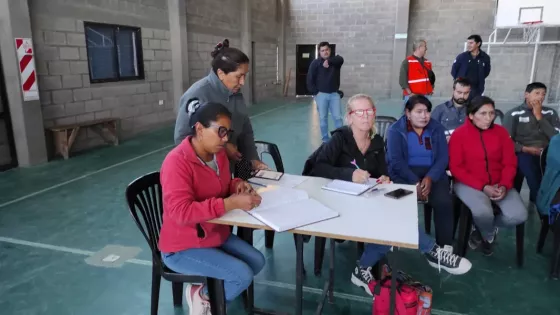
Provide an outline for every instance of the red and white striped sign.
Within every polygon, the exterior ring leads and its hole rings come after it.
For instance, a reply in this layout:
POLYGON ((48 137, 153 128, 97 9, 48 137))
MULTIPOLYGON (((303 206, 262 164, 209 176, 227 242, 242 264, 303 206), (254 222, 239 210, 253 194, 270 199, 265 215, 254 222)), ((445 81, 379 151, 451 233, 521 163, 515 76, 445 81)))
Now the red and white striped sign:
POLYGON ((22 88, 24 99, 24 101, 39 100, 39 95, 37 83, 37 78, 35 69, 34 56, 32 41, 30 38, 16 38, 15 41, 17 54, 18 58, 21 81, 22 88))

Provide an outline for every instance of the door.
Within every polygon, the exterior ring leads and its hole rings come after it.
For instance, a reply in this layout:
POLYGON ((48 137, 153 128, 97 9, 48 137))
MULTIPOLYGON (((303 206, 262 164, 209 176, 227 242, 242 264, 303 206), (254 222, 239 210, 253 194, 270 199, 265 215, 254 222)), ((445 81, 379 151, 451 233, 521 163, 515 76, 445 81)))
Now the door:
POLYGON ((17 160, 15 152, 15 147, 11 124, 6 92, 2 66, 0 59, 0 172, 16 166, 17 164, 17 160))
MULTIPOLYGON (((307 88, 307 75, 311 62, 318 57, 318 49, 317 45, 296 45, 296 95, 311 95, 307 88)), ((336 48, 336 44, 330 44, 331 50, 331 55, 335 55, 336 48)))
POLYGON ((296 45, 296 95, 311 95, 307 88, 307 75, 309 67, 311 63, 316 57, 316 45, 296 45))

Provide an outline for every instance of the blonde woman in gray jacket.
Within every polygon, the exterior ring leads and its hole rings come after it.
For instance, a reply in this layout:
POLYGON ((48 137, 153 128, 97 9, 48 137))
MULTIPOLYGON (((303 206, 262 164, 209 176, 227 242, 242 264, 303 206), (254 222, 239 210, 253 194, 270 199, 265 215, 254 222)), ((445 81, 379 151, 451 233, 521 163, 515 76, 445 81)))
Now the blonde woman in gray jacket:
POLYGON ((247 55, 238 49, 229 47, 229 42, 226 38, 223 42, 217 44, 211 55, 213 58, 211 71, 207 76, 196 82, 182 95, 176 123, 174 136, 175 144, 179 144, 193 130, 188 124, 189 119, 188 106, 191 100, 197 99, 201 102, 213 102, 223 104, 232 114, 232 127, 233 133, 229 138, 226 148, 230 161, 235 162, 243 158, 251 162, 253 169, 268 169, 267 165, 260 161, 256 149, 253 130, 243 96, 240 90, 245 83, 246 75, 249 70, 249 59, 247 55))

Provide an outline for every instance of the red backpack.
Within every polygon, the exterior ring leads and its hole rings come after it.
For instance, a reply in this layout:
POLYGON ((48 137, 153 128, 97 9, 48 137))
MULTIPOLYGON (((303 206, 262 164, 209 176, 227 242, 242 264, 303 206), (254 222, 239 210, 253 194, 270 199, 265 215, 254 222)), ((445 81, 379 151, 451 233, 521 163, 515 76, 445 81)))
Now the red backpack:
MULTIPOLYGON (((396 315, 431 315, 432 293, 431 288, 414 281, 410 276, 400 271, 397 277, 397 284, 395 312, 396 315)), ((374 300, 372 312, 373 315, 390 315, 390 298, 391 276, 389 276, 380 281, 370 281, 369 287, 374 296, 374 300)))

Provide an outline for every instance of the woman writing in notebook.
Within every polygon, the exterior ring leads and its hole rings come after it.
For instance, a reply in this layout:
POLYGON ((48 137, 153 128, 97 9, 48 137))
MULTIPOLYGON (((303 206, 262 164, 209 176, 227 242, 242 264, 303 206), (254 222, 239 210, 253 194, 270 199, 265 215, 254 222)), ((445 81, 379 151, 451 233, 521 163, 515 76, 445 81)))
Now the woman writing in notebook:
MULTIPOLYGON (((312 173, 315 176, 351 181, 358 183, 365 183, 370 177, 377 178, 378 183, 389 183, 388 170, 385 158, 384 142, 382 137, 376 133, 375 122, 376 109, 373 100, 368 96, 361 93, 350 98, 346 107, 346 117, 347 125, 333 131, 332 138, 319 152, 312 173)), ((471 265, 469 261, 444 250, 438 246, 432 238, 428 236, 419 227, 420 249, 425 254, 431 266, 438 267, 438 258, 442 261, 441 268, 453 274, 462 274, 470 270, 471 265), (446 260, 452 261, 453 265, 442 263, 446 260)), ((363 288, 368 294, 373 295, 367 284, 373 280, 372 267, 390 250, 390 246, 371 244, 367 244, 361 258, 357 263, 351 278, 352 283, 363 288)))
MULTIPOLYGON (((230 226, 208 223, 233 209, 251 210, 260 204, 261 198, 254 192, 249 184, 239 179, 231 179, 228 157, 224 148, 231 134, 231 113, 226 107, 217 103, 200 104, 197 99, 192 99, 187 106, 192 134, 188 136, 165 157, 160 173, 163 196, 163 225, 160 233, 159 248, 166 266, 178 273, 205 276, 224 280, 225 296, 228 302, 233 300, 251 284, 254 275, 260 272, 265 263, 264 256, 255 248, 231 233, 230 226)), ((191 315, 210 314, 210 309, 206 287, 189 284, 186 289, 186 297, 191 315)))

